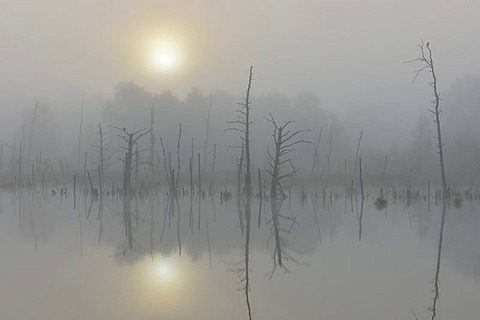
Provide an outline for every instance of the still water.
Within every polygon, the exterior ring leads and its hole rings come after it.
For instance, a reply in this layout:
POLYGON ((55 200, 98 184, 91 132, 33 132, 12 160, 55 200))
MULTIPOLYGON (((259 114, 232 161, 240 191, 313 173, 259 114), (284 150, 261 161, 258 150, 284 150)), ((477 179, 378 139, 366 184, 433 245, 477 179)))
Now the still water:
MULTIPOLYGON (((18 194, 2 190, 0 199, 0 319, 59 319, 248 319, 242 280, 245 237, 242 233, 234 199, 222 204, 218 194, 213 198, 180 197, 173 214, 167 210, 167 199, 164 195, 132 201, 134 249, 127 248, 121 200, 106 196, 102 201, 91 201, 90 197, 77 196, 75 203, 72 194, 67 198, 29 191, 18 194)), ((430 319, 435 275, 441 208, 432 204, 429 212, 425 199, 414 200, 409 207, 404 201, 390 199, 386 210, 376 210, 372 196, 366 200, 362 222, 362 236, 359 242, 358 202, 353 207, 342 195, 325 202, 315 197, 316 190, 307 190, 307 197, 303 199, 296 192, 284 203, 281 214, 294 218, 297 223, 284 225, 290 232, 282 232, 283 249, 289 259, 285 263, 285 269, 277 267, 274 273, 273 251, 274 247, 269 224, 269 202, 263 202, 258 226, 259 199, 253 201, 250 255, 250 301, 253 319, 371 320, 376 319, 416 319, 430 319)), ((480 217, 478 200, 462 200, 462 208, 448 207, 442 253, 437 319, 480 319, 480 217)))

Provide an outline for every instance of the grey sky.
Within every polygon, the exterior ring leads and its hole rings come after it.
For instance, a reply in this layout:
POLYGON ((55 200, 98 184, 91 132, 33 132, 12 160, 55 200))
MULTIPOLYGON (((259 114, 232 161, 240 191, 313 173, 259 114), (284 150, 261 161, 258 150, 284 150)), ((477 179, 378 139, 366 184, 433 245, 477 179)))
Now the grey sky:
POLYGON ((109 97, 118 81, 132 81, 155 92, 168 89, 181 96, 194 85, 208 91, 212 89, 226 89, 239 94, 244 88, 249 64, 255 65, 255 93, 275 91, 291 94, 309 90, 319 95, 325 107, 347 112, 352 108, 383 109, 406 108, 414 111, 430 100, 425 84, 410 85, 415 65, 405 66, 401 61, 418 56, 417 45, 421 38, 430 41, 436 59, 441 89, 446 90, 451 81, 465 74, 479 74, 480 38, 480 1, 409 1, 360 1, 348 0, 332 1, 310 0, 289 1, 283 0, 251 1, 215 0, 207 1, 45 0, 41 1, 1 0, 0 31, 1 108, 22 107, 38 99, 46 99, 66 90, 109 97), (168 36, 180 44, 185 56, 182 69, 166 74, 153 71, 145 61, 145 42, 157 36, 168 36))

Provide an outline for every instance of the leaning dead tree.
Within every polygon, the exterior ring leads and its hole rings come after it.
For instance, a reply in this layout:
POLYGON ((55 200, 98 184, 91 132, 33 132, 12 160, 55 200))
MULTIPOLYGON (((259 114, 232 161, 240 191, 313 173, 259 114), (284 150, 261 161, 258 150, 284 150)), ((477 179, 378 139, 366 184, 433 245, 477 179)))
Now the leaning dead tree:
POLYGON ((250 119, 250 113, 251 107, 250 94, 253 77, 253 66, 251 66, 249 72, 249 76, 245 100, 241 103, 239 103, 240 108, 235 111, 238 113, 237 120, 228 122, 232 127, 225 129, 228 131, 237 131, 241 133, 242 146, 241 147, 244 159, 244 181, 243 196, 242 198, 244 206, 245 226, 245 252, 244 259, 245 261, 244 276, 243 280, 246 287, 244 287, 249 319, 252 319, 249 297, 250 284, 249 283, 249 257, 251 217, 251 200, 252 196, 251 177, 250 137, 250 126, 252 123, 250 119))
POLYGON ((442 141, 440 117, 441 110, 440 107, 440 95, 438 91, 437 76, 435 70, 431 49, 428 41, 425 45, 423 40, 419 46, 420 50, 420 56, 415 59, 405 62, 408 63, 417 62, 421 63, 421 68, 416 70, 412 84, 416 80, 420 73, 426 70, 432 75, 432 81, 428 83, 432 88, 433 100, 432 99, 433 109, 428 109, 433 115, 436 126, 439 157, 442 182, 442 193, 443 197, 442 206, 442 213, 439 238, 434 284, 434 291, 435 293, 432 306, 430 309, 432 312, 432 320, 434 320, 436 316, 436 308, 439 297, 439 282, 440 266, 442 250, 444 229, 447 203, 449 200, 449 191, 447 183, 444 162, 444 155, 443 150, 444 144, 442 141))
POLYGON ((278 125, 271 113, 268 118, 264 118, 273 125, 273 131, 272 135, 274 143, 273 155, 267 147, 270 168, 266 171, 271 177, 270 195, 271 211, 271 219, 266 223, 270 225, 271 235, 269 241, 273 235, 275 242, 275 248, 273 252, 273 269, 270 276, 272 276, 278 266, 288 271, 284 264, 284 260, 295 260, 282 248, 283 242, 280 232, 288 233, 296 222, 295 218, 285 216, 280 214, 281 207, 286 197, 282 187, 282 180, 293 177, 298 172, 299 168, 294 166, 292 161, 295 146, 300 143, 310 143, 307 141, 299 138, 300 135, 308 130, 299 130, 291 132, 288 127, 293 121, 287 121, 280 125, 278 125), (282 220, 288 223, 288 227, 282 227, 282 220))
POLYGON ((112 127, 112 128, 123 131, 118 136, 126 143, 126 147, 121 148, 126 151, 124 159, 120 159, 124 162, 124 168, 123 191, 124 194, 123 199, 124 221, 125 225, 125 233, 127 238, 128 244, 128 249, 133 249, 133 239, 132 220, 131 205, 132 187, 131 183, 132 171, 134 168, 133 159, 134 151, 134 147, 141 138, 150 132, 150 130, 143 129, 130 133, 124 128, 112 127))
POLYGON ((441 110, 440 107, 440 95, 438 91, 437 78, 431 49, 428 41, 425 46, 423 40, 419 46, 421 53, 420 57, 406 62, 404 63, 421 62, 421 68, 415 71, 415 76, 412 82, 413 84, 420 73, 426 70, 432 75, 432 81, 428 83, 432 88, 433 92, 432 92, 434 99, 432 100, 433 108, 427 110, 432 113, 434 117, 434 121, 436 125, 438 149, 441 173, 443 198, 448 199, 449 192, 446 177, 444 162, 444 155, 443 150, 444 144, 442 141, 440 117, 441 110))

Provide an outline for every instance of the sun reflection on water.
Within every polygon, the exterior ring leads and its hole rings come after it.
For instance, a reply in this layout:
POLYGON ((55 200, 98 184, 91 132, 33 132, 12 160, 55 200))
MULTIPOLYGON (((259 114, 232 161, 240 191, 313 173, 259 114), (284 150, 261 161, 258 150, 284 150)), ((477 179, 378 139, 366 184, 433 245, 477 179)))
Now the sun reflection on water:
POLYGON ((138 275, 141 279, 141 304, 145 313, 150 313, 154 314, 161 311, 164 315, 171 314, 182 314, 182 308, 191 298, 188 269, 182 262, 182 260, 176 257, 153 257, 155 258, 148 257, 143 260, 140 266, 138 275))
POLYGON ((175 282, 177 275, 177 271, 171 261, 164 259, 157 259, 152 262, 151 269, 151 275, 154 281, 161 283, 170 283, 175 282))

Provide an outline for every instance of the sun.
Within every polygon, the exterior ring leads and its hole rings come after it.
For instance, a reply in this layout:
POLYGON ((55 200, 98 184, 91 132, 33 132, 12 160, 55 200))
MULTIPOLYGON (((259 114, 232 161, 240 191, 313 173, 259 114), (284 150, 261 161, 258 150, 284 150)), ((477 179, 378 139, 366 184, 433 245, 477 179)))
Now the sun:
POLYGON ((180 59, 180 54, 178 49, 175 44, 171 42, 162 41, 158 42, 151 46, 150 53, 149 61, 151 66, 156 70, 165 72, 169 71, 173 71, 179 67, 180 59))

